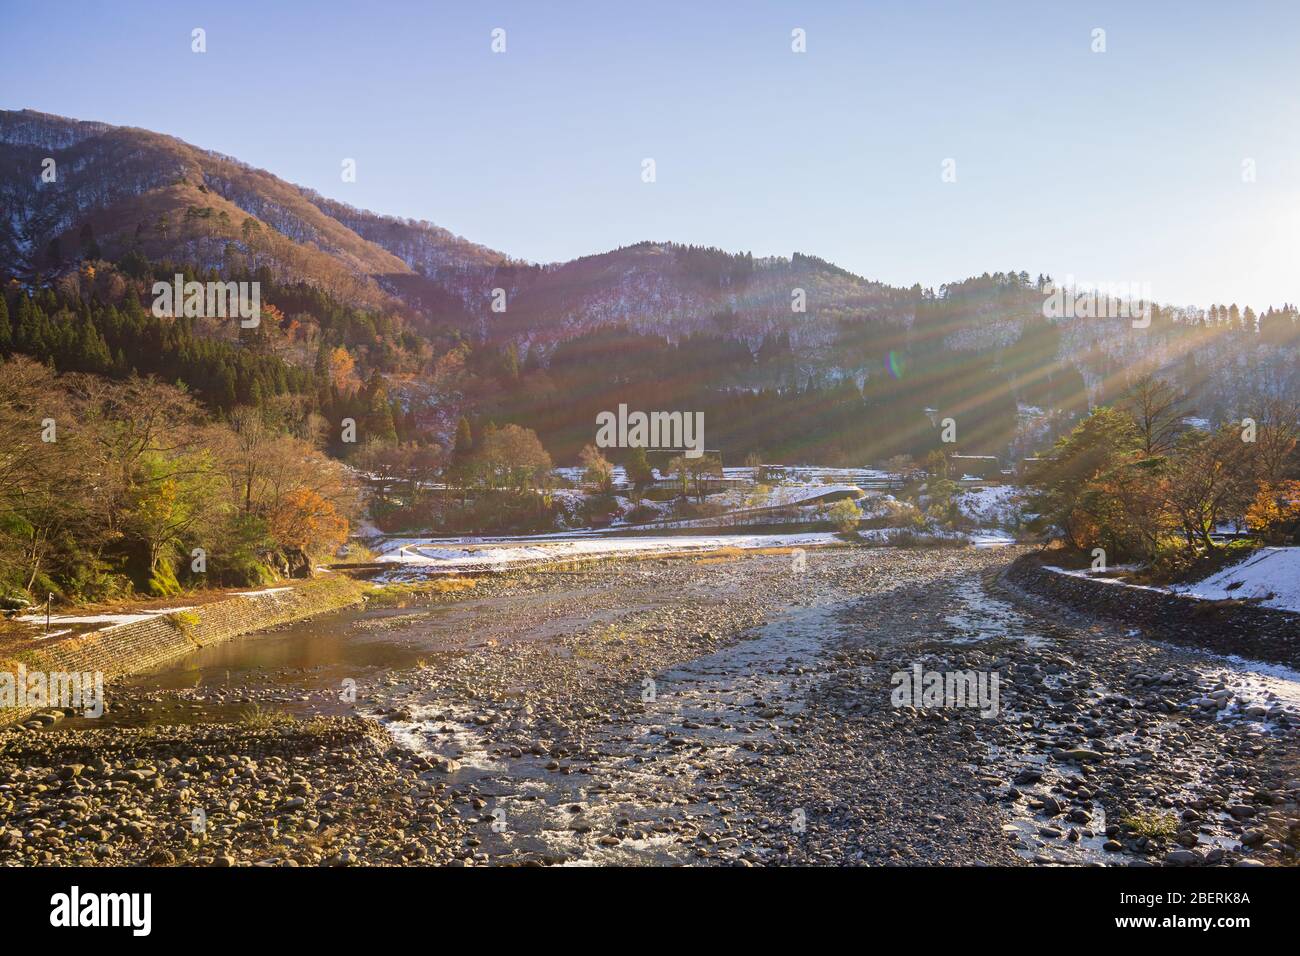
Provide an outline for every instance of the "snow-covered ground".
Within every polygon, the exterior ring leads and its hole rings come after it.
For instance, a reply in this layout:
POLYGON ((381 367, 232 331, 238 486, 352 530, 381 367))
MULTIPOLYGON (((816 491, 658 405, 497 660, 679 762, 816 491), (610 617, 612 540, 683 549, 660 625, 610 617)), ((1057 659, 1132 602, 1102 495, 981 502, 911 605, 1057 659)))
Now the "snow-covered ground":
MULTIPOLYGON (((135 613, 110 613, 79 615, 52 614, 49 619, 52 624, 87 624, 113 626, 141 622, 158 616, 192 610, 191 606, 182 607, 150 609, 135 613)), ((21 615, 15 619, 20 622, 37 625, 43 625, 47 619, 44 613, 21 615)))
POLYGON ((760 498, 754 497, 752 491, 734 490, 707 496, 706 502, 726 508, 727 512, 714 516, 690 519, 672 519, 667 516, 670 507, 659 508, 664 514, 663 519, 651 523, 651 527, 658 529, 705 528, 730 525, 781 523, 769 510, 776 508, 799 508, 803 512, 793 517, 793 521, 812 521, 817 519, 823 504, 812 500, 836 492, 843 492, 858 496, 863 494, 858 486, 839 484, 784 484, 770 488, 770 492, 760 498))
POLYGON ((1248 714, 1251 708, 1262 708, 1265 714, 1250 714, 1262 720, 1265 716, 1276 715, 1276 709, 1300 714, 1300 672, 1285 666, 1254 661, 1234 655, 1224 656, 1206 654, 1207 660, 1224 662, 1224 667, 1208 667, 1202 673, 1207 680, 1216 682, 1218 687, 1230 687, 1234 692, 1233 697, 1223 701, 1220 710, 1221 718, 1238 714, 1248 714))
MULTIPOLYGON (((781 473, 783 483, 818 484, 836 484, 861 485, 865 483, 874 483, 896 481, 898 476, 881 470, 868 468, 839 468, 810 465, 767 466, 781 473)), ((752 480, 756 469, 749 466, 728 466, 723 468, 723 477, 732 480, 752 480)), ((582 482, 583 468, 576 466, 555 467, 553 473, 563 479, 577 483, 582 482)), ((627 477, 623 465, 613 465, 613 482, 620 485, 626 483, 627 477)))
MULTIPOLYGON (((1148 585, 1144 585, 1128 582, 1119 577, 1100 576, 1089 569, 1072 569, 1051 565, 1044 565, 1045 570, 1064 575, 1079 577, 1118 587, 1125 587, 1151 591, 1166 591, 1169 589, 1148 585)), ((1135 565, 1117 565, 1109 567, 1109 571, 1115 571, 1124 569, 1131 570, 1137 569, 1135 565)))
MULTIPOLYGON (((585 469, 580 466, 564 466, 554 468, 552 473, 558 477, 576 484, 581 483, 585 469)), ((613 465, 612 470, 612 480, 617 485, 626 484, 628 480, 624 467, 620 465, 613 465)))
MULTIPOLYGON (((50 625, 80 625, 83 631, 88 625, 91 630, 99 630, 146 621, 162 616, 195 610, 194 605, 172 607, 146 608, 131 612, 77 613, 53 613, 49 619, 50 625)), ((254 590, 228 592, 233 596, 257 598, 290 592, 294 589, 293 584, 254 590)), ((44 612, 37 611, 17 616, 14 620, 21 623, 42 627, 47 623, 44 612)), ((59 636, 78 628, 66 628, 41 635, 46 638, 59 636)), ((318 572, 328 573, 327 569, 317 568, 318 572)))
POLYGON ((1197 597, 1215 600, 1230 598, 1257 600, 1262 606, 1300 613, 1300 547, 1266 547, 1258 550, 1243 560, 1212 575, 1199 582, 1173 586, 1171 590, 1197 597))
MULTIPOLYGON (((784 475, 784 481, 808 484, 841 484, 859 486, 874 483, 894 481, 898 480, 898 476, 884 471, 868 468, 838 468, 819 466, 801 465, 799 466, 772 466, 784 475)), ((727 477, 738 477, 745 473, 752 473, 752 469, 747 468, 727 469, 723 470, 727 477)))
POLYGON ((982 528, 1015 529, 1024 501, 1021 489, 1013 485, 994 485, 959 491, 955 497, 958 509, 982 528))
MULTIPOLYGON (((1241 599, 1255 601, 1265 607, 1300 613, 1300 547, 1264 547, 1240 561, 1198 582, 1161 587, 1135 584, 1113 577, 1099 577, 1087 569, 1068 569, 1046 565, 1047 570, 1125 587, 1170 592, 1207 600, 1241 599)), ((1133 565, 1111 566, 1110 571, 1135 569, 1133 565)))
POLYGON ((811 499, 837 492, 849 493, 856 497, 861 495, 861 489, 854 485, 838 484, 783 484, 771 487, 765 495, 757 497, 752 490, 746 491, 735 489, 715 495, 709 496, 708 500, 737 510, 771 508, 801 504, 811 499))
MULTIPOLYGON (((431 570, 491 570, 517 565, 622 555, 704 551, 726 548, 806 547, 832 544, 836 539, 832 533, 806 533, 802 534, 577 538, 521 543, 450 545, 445 542, 415 540, 388 550, 377 560, 426 573, 431 570)), ((401 572, 396 566, 386 577, 401 572)))

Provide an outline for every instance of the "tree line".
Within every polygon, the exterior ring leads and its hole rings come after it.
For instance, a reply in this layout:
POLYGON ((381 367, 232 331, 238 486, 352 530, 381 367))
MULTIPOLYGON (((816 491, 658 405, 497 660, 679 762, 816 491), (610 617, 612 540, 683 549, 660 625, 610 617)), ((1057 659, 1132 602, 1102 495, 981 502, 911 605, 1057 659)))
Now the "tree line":
POLYGON ((271 404, 262 409, 239 408, 224 421, 215 420, 182 388, 134 375, 118 380, 82 373, 59 373, 24 356, 13 356, 0 364, 0 431, 7 439, 0 451, 0 593, 81 601, 108 600, 138 594, 169 596, 188 586, 261 584, 281 575, 307 575, 314 560, 333 553, 343 542, 358 508, 355 483, 345 468, 290 432, 271 404))
POLYGON ((1167 382, 1146 376, 1116 405, 1097 407, 1033 466, 1026 481, 1035 494, 1029 506, 1042 530, 1060 535, 1067 545, 1082 552, 1101 547, 1107 561, 1138 559, 1177 570, 1221 550, 1218 533, 1244 519, 1246 530, 1268 543, 1300 542, 1300 409, 1294 401, 1275 398, 1258 401, 1238 419, 1212 429, 1187 425, 1183 397, 1167 382))

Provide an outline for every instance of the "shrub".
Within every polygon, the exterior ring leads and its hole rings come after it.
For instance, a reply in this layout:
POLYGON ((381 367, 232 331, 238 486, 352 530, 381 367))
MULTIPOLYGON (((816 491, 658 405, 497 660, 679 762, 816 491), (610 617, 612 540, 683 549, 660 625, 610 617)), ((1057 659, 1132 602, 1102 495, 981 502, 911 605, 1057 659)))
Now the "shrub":
POLYGON ((719 502, 705 500, 694 502, 684 498, 678 498, 674 506, 674 517, 684 520, 717 517, 727 512, 728 508, 719 502))
POLYGON ((177 611, 166 615, 167 619, 183 630, 191 629, 197 626, 201 623, 201 619, 199 615, 192 611, 177 611))
POLYGON ((1210 553, 1197 555, 1188 551, 1183 541, 1176 539, 1169 539, 1161 544, 1148 566, 1130 577, 1135 584, 1159 585, 1200 580, 1231 564, 1235 564, 1255 549, 1257 544, 1251 541, 1232 541, 1210 553))
POLYGON ((846 534, 856 531, 861 517, 861 513, 856 503, 852 500, 847 498, 836 501, 826 509, 825 516, 840 533, 846 534))
POLYGON ((599 494, 589 496, 582 502, 581 511, 583 519, 589 524, 595 526, 603 526, 609 524, 622 513, 615 497, 611 494, 599 494))
POLYGON ((641 524, 651 522, 657 520, 660 516, 660 512, 655 508, 645 505, 638 505, 631 510, 626 516, 627 521, 632 524, 641 524))
POLYGON ((1154 838, 1169 838, 1177 831, 1177 820, 1173 812, 1150 810, 1136 812, 1125 816, 1120 820, 1120 824, 1129 829, 1137 835, 1154 838))
POLYGON ((169 561, 165 560, 160 560, 149 576, 146 587, 147 591, 151 596, 160 597, 172 597, 180 594, 183 590, 169 561))
POLYGON ((286 713, 263 707, 257 704, 252 704, 241 712, 239 720, 244 727, 255 730, 264 730, 290 726, 296 723, 295 718, 286 713))

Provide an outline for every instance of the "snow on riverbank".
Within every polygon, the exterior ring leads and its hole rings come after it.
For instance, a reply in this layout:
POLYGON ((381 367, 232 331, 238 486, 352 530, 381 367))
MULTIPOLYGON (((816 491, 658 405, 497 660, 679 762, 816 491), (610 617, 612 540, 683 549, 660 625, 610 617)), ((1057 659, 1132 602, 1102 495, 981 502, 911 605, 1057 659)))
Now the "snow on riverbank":
POLYGON ((1196 583, 1171 586, 1173 592, 1211 600, 1220 600, 1229 598, 1255 600, 1263 606, 1300 613, 1300 547, 1267 547, 1258 550, 1240 562, 1222 570, 1196 583))
POLYGON ((727 548, 805 547, 827 545, 837 541, 833 533, 691 536, 613 537, 553 540, 511 544, 451 546, 447 543, 413 539, 377 557, 377 561, 421 569, 455 570, 500 568, 514 565, 621 555, 705 551, 727 548))
MULTIPOLYGON (((1199 582, 1161 586, 1135 584, 1116 577, 1099 576, 1087 569, 1070 569, 1048 565, 1044 566, 1047 571, 1129 588, 1175 594, 1205 600, 1237 599, 1254 602, 1263 607, 1300 614, 1300 547, 1267 547, 1259 549, 1240 561, 1211 575, 1199 582)), ((1110 571, 1131 570, 1133 565, 1111 566, 1110 571)))
MULTIPOLYGON (((164 615, 189 611, 194 609, 190 606, 150 609, 134 613, 108 613, 79 615, 75 614, 52 614, 49 619, 51 624, 68 624, 114 626, 145 621, 164 615)), ((46 621, 45 613, 21 615, 15 619, 23 624, 43 625, 46 621)))
POLYGON ((1300 672, 1284 666, 1255 661, 1236 656, 1207 655, 1208 660, 1225 662, 1223 667, 1207 667, 1203 672, 1204 677, 1222 687, 1230 687, 1235 695, 1231 698, 1219 700, 1221 717, 1241 715, 1254 719, 1276 716, 1279 711, 1300 715, 1300 672))
POLYGON ((862 490, 855 485, 843 484, 808 484, 796 485, 784 484, 769 488, 762 497, 736 489, 709 497, 709 501, 718 503, 732 509, 763 509, 798 505, 832 494, 856 498, 861 496, 862 490))

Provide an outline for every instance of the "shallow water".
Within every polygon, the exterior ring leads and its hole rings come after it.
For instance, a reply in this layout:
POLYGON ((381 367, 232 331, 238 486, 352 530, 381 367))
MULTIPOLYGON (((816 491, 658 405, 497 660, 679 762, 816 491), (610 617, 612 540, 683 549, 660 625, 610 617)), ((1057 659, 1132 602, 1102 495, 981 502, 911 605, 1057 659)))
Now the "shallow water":
MULTIPOLYGON (((1140 859, 1127 851, 1110 852, 1103 849, 1107 819, 1103 804, 1095 799, 1086 801, 1091 819, 1083 825, 1034 811, 1022 800, 1004 805, 1009 818, 1002 830, 1016 839, 1016 851, 1027 861, 1073 865, 1116 865, 1140 859), (1073 830, 1079 837, 1072 842, 1065 837, 1073 830)), ((1300 673, 1288 668, 1160 643, 1166 650, 1178 656, 1198 675, 1197 686, 1203 694, 1215 689, 1231 689, 1233 696, 1229 705, 1219 710, 1220 719, 1238 718, 1249 705, 1281 706, 1300 714, 1300 673)), ((992 593, 976 579, 969 579, 956 587, 957 608, 944 619, 957 633, 948 643, 977 645, 1001 638, 1013 638, 1035 648, 1059 650, 1068 659, 1069 646, 1053 641, 1035 620, 992 593)), ((1081 779, 1079 766, 1049 761, 1045 753, 1023 752, 989 745, 991 760, 1012 762, 1013 766, 1049 768, 1061 779, 1081 779)), ((1173 757, 1173 766, 1186 777, 1180 789, 1187 793, 1198 789, 1206 768, 1196 761, 1173 757)), ((1234 847, 1239 841, 1224 834, 1200 832, 1197 850, 1234 847)), ((1067 729, 1060 721, 1035 721, 1041 731, 1052 736, 1067 729)), ((1069 683, 1069 670, 1044 678, 1047 689, 1069 683)), ((1102 682, 1093 681, 1087 691, 1092 698, 1110 695, 1113 690, 1102 682)), ((1131 733, 1109 737, 1110 744, 1134 743, 1131 733)), ((1168 723, 1156 723, 1150 731, 1157 734, 1177 725, 1172 718, 1168 723)), ((1030 784, 1022 789, 1030 797, 1044 789, 1030 784)), ((1136 756, 1119 756, 1115 763, 1132 763, 1136 756)), ((1253 724, 1267 730, 1271 722, 1259 718, 1253 724)), ((1033 718, 1033 713, 1013 716, 1033 718)))
POLYGON ((596 610, 554 617, 535 626, 503 630, 494 623, 508 620, 506 610, 517 616, 546 604, 546 596, 526 594, 512 597, 466 598, 449 603, 415 608, 351 609, 199 648, 181 660, 113 682, 105 691, 110 710, 98 719, 71 717, 54 727, 67 729, 224 721, 235 718, 255 701, 291 713, 353 713, 353 706, 339 698, 346 679, 362 686, 447 655, 463 653, 488 643, 546 639, 566 629, 604 620, 613 612, 596 610), (115 699, 130 701, 127 709, 114 710, 115 699), (148 699, 169 692, 161 701, 148 699))
MULTIPOLYGON (((409 684, 412 669, 495 642, 544 640, 639 610, 654 610, 658 598, 639 591, 623 605, 599 606, 587 597, 609 590, 587 586, 588 590, 548 591, 484 597, 461 596, 445 604, 403 609, 351 610, 197 650, 184 660, 109 687, 109 706, 119 694, 128 703, 100 719, 68 718, 56 729, 234 720, 253 703, 293 713, 362 713, 379 717, 400 747, 459 762, 459 769, 439 779, 480 796, 497 825, 475 828, 491 858, 532 857, 573 863, 679 863, 693 860, 701 845, 681 828, 722 837, 708 844, 710 854, 728 857, 748 850, 728 843, 727 784, 699 777, 702 764, 745 764, 754 745, 779 743, 788 720, 802 709, 824 651, 840 637, 839 613, 852 598, 836 592, 823 603, 780 609, 739 643, 657 674, 641 715, 599 729, 595 748, 573 772, 548 770, 549 755, 508 756, 474 720, 483 708, 409 684), (341 682, 350 678, 366 688, 361 707, 339 700, 341 682), (617 831, 625 838, 616 846, 602 845, 597 836, 617 831)), ((990 647, 1009 639, 1068 658, 1069 647, 1054 640, 1051 626, 1025 614, 971 576, 956 582, 945 618, 947 643, 990 647)), ((1007 808, 1004 829, 1025 859, 1080 864, 1121 862, 1125 855, 1103 852, 1105 811, 1093 800, 1089 824, 1074 825, 1034 813, 1021 801, 1007 808), (1044 825, 1080 831, 1078 842, 1041 836, 1044 825)), ((1300 699, 1300 673, 1171 647, 1195 669, 1206 688, 1225 686, 1241 697, 1226 712, 1253 701, 1294 707, 1300 699)), ((1063 726, 1045 720, 1025 739, 1027 750, 990 748, 989 758, 1013 769, 1036 761, 1037 739, 1061 733, 1063 726)), ((685 599, 726 599, 725 586, 712 578, 685 599)), ((1050 764, 1061 778, 1077 772, 1067 764, 1050 764)), ((1069 684, 1068 668, 1047 681, 1069 684)), ((685 595, 673 594, 661 603, 681 604, 685 595)))
POLYGON ((755 630, 752 638, 656 675, 653 687, 643 686, 644 714, 609 736, 607 753, 576 775, 557 774, 544 770, 547 758, 526 756, 509 761, 509 773, 490 755, 475 747, 472 727, 451 737, 424 737, 403 723, 398 732, 426 752, 445 753, 449 742, 466 768, 457 774, 459 781, 471 780, 490 802, 499 827, 483 841, 495 856, 525 853, 564 858, 568 865, 684 863, 693 858, 696 844, 674 832, 658 832, 670 821, 712 830, 726 827, 717 805, 725 786, 697 787, 696 765, 705 750, 712 760, 751 760, 745 745, 773 739, 786 719, 803 708, 808 677, 797 672, 835 638, 837 605, 827 604, 809 608, 792 608, 755 630), (616 846, 602 846, 591 834, 610 832, 620 820, 631 835, 616 846))

